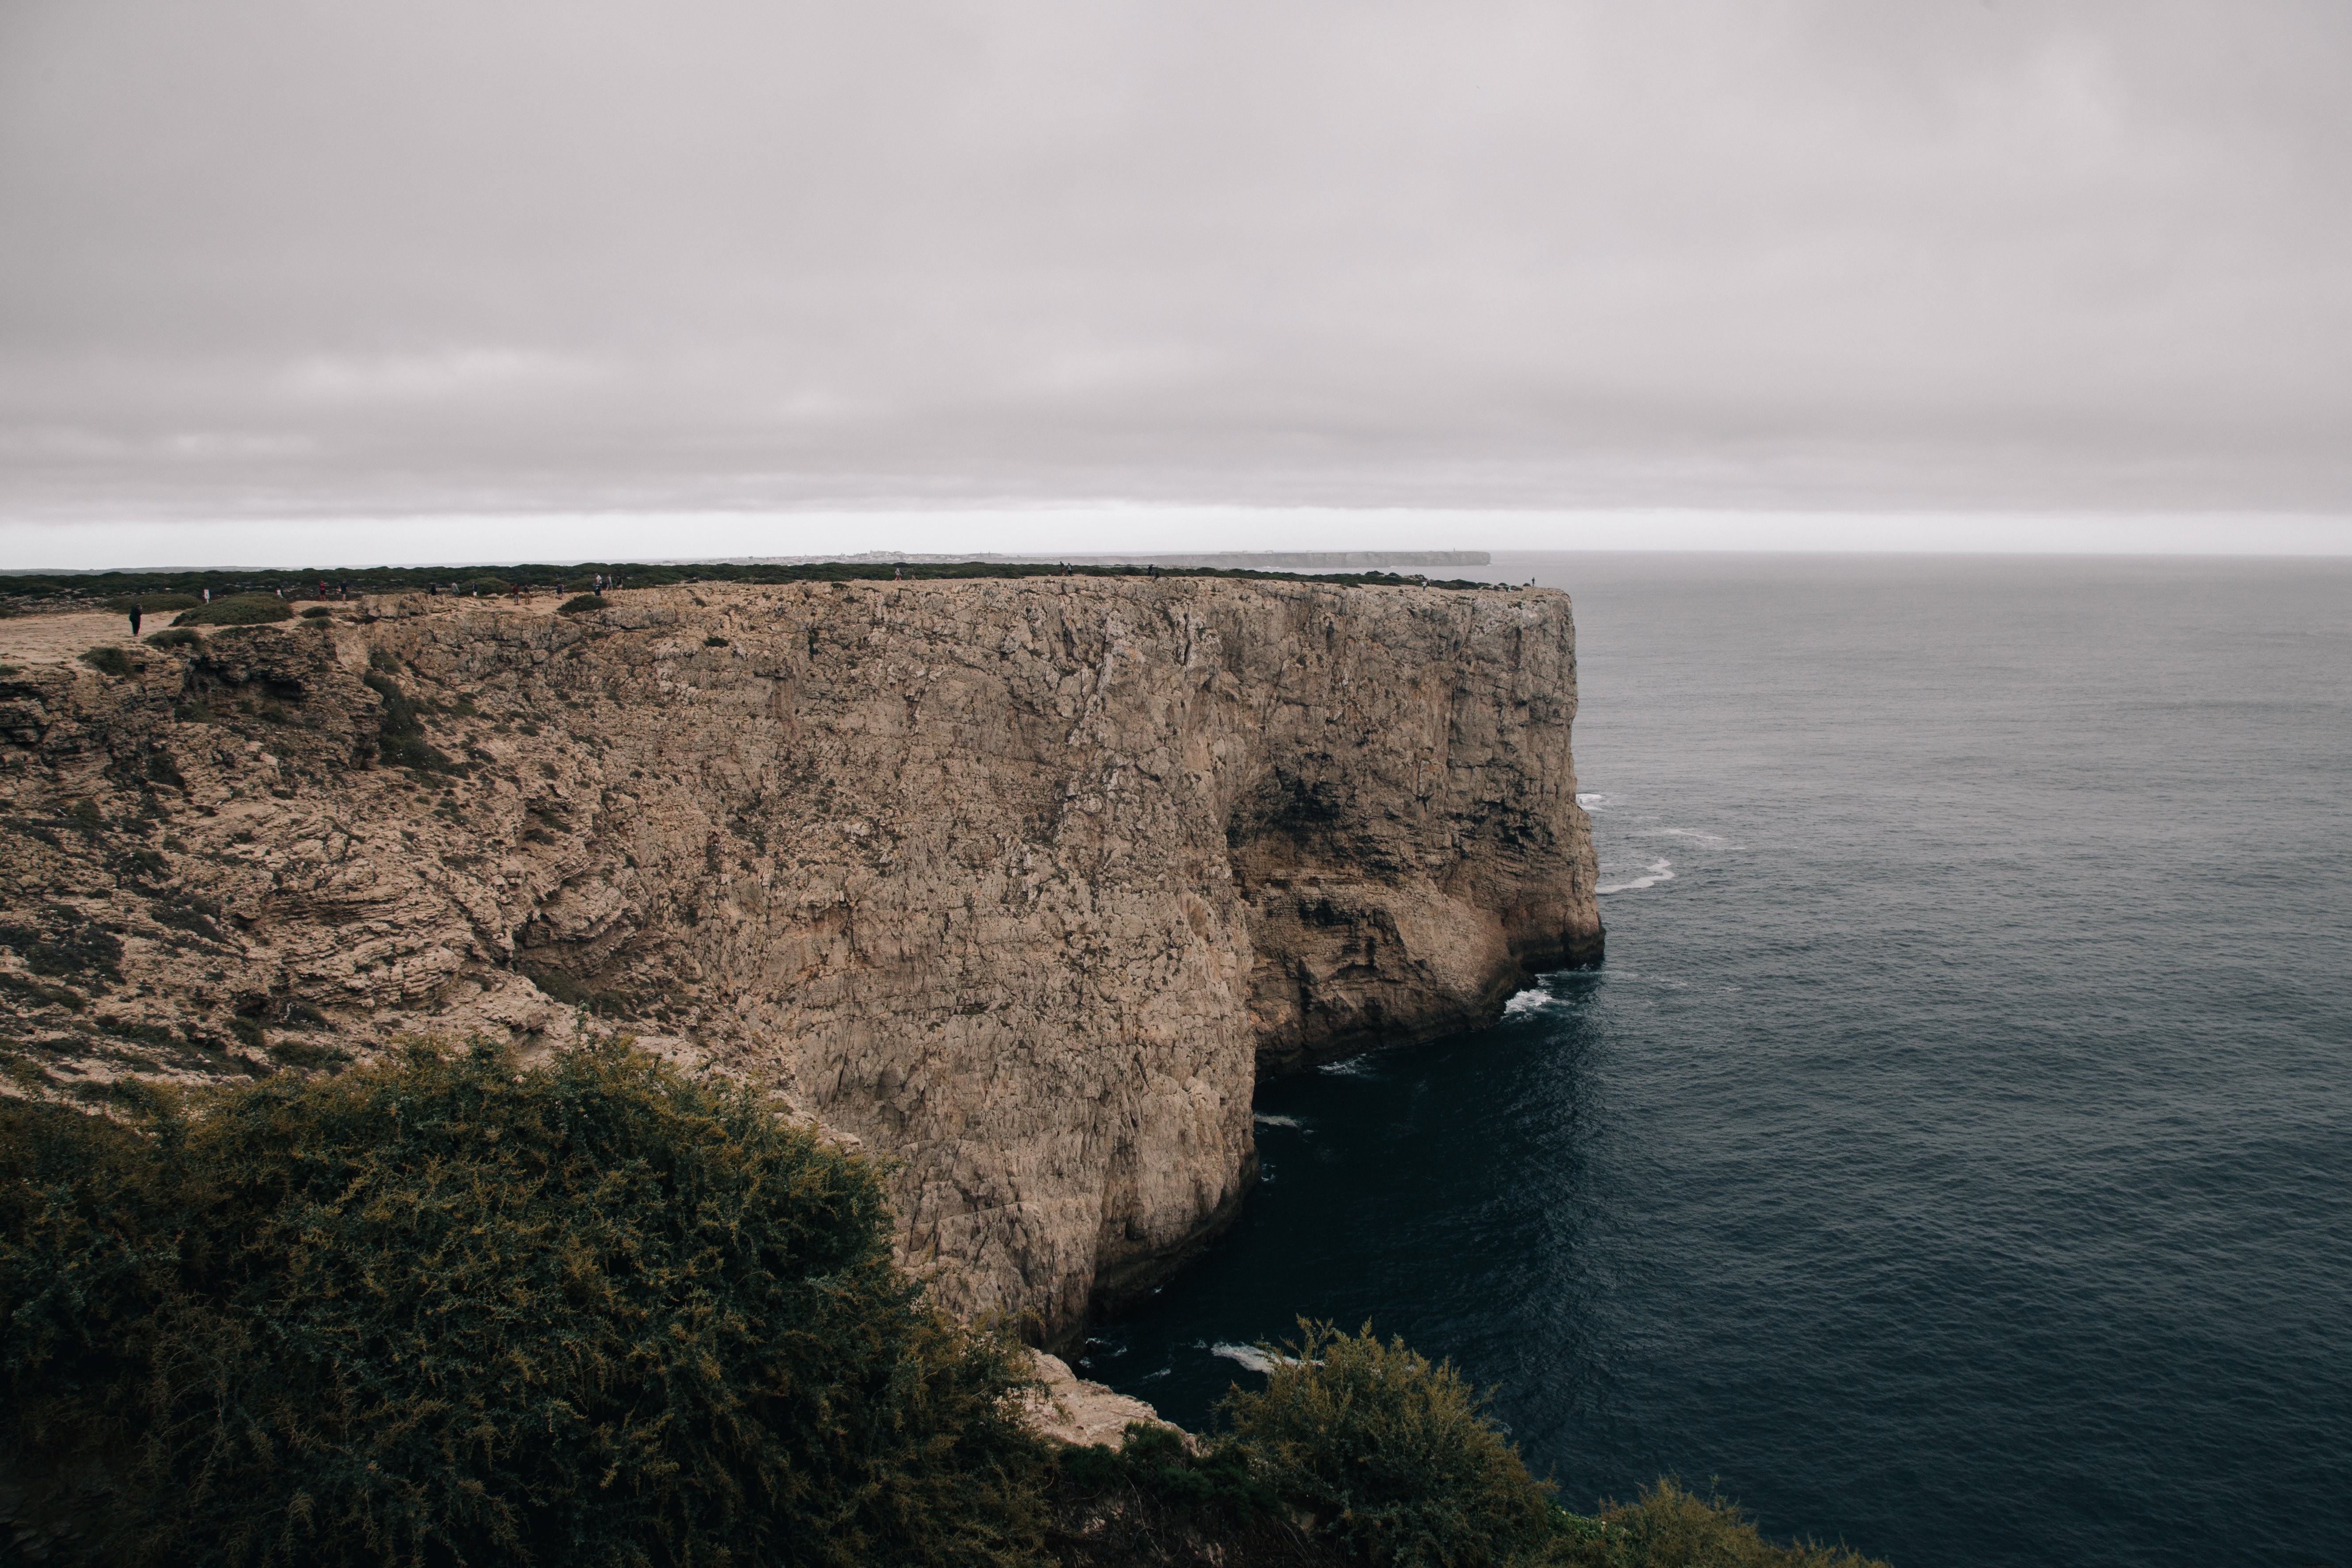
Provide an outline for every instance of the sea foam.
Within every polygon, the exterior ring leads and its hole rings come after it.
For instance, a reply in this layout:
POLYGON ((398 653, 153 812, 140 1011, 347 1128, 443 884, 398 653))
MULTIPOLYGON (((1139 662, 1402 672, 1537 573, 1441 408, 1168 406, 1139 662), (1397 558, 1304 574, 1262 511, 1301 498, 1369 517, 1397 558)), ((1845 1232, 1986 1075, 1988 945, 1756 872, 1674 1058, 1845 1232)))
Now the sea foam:
POLYGON ((1601 885, 1596 888, 1596 893, 1604 895, 1626 891, 1645 889, 1675 879, 1670 860, 1660 858, 1649 863, 1642 876, 1622 882, 1601 885))
POLYGON ((1277 1359, 1255 1346, 1219 1341, 1210 1347, 1213 1356, 1234 1362, 1249 1370, 1262 1374, 1270 1373, 1277 1363, 1277 1359))

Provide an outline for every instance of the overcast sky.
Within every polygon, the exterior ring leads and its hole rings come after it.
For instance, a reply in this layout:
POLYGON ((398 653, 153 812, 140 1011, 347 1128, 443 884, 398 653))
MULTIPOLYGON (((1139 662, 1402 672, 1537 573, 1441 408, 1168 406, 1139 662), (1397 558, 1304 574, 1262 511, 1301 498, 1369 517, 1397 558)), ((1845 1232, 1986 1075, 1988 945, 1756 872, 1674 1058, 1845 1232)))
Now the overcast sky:
MULTIPOLYGON (((2352 547, 2352 5, 1983 0, 1054 3, 827 4, 0 0, 0 549, 39 555, 58 521, 738 512, 825 515, 1049 503, 1099 528, 1097 502, 1339 510, 1135 513, 1327 519, 1370 506, 1477 545, 1477 518, 1730 514, 1771 544, 1776 516, 1870 516, 1899 545, 1936 512, 2060 513, 2102 530, 2151 510, 2352 547)), ((1245 543, 1329 543, 1344 533, 1257 521, 1245 543)), ((1024 543, 1015 521, 982 547, 1024 543)))

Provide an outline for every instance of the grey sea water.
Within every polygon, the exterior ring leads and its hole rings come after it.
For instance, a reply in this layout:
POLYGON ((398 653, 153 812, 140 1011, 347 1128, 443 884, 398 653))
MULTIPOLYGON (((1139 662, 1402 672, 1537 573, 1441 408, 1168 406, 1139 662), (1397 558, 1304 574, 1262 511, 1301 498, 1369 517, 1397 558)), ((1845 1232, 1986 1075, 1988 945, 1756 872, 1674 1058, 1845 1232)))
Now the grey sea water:
POLYGON ((1602 862, 1609 959, 1599 972, 1549 977, 1495 1028, 1261 1086, 1259 1134, 1268 1174, 1239 1226, 1198 1265, 1091 1346, 1088 1372, 1191 1424, 1299 1313, 1376 1325, 1499 1386, 1496 1411, 1573 1506, 1672 1473, 1744 1501, 1773 1533, 1841 1537, 1904 1568, 2042 1564, 2352 1564, 2352 563, 2096 560, 1515 556, 1496 567, 1574 594, 1582 676, 1576 752, 1602 862))

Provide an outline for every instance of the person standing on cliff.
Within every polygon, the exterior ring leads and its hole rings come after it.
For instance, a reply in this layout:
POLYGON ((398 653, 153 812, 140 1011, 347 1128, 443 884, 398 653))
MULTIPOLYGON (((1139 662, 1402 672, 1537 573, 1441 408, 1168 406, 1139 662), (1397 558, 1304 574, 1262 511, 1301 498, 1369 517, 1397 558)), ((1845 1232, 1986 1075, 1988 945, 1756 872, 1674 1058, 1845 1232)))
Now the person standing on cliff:
POLYGON ((130 606, 128 614, 131 637, 135 639, 139 637, 142 625, 142 607, 135 600, 130 606))

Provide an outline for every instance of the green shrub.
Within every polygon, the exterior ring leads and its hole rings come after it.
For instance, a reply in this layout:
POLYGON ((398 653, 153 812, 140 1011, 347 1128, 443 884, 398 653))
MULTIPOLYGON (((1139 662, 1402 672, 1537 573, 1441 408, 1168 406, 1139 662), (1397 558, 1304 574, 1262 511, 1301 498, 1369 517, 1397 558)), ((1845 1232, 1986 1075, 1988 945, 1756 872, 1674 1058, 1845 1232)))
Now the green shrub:
POLYGON ((1549 1560, 1575 1568, 1887 1568, 1885 1563, 1841 1547, 1826 1547, 1809 1542, 1782 1546, 1766 1542, 1737 1506, 1718 1498, 1703 1499, 1669 1479, 1663 1480, 1631 1505, 1604 1504, 1594 1520, 1567 1519, 1549 1560))
POLYGON ((352 1060, 352 1053, 342 1047, 289 1037, 282 1037, 266 1047, 268 1055, 275 1060, 294 1068, 338 1071, 352 1060))
POLYGON ((152 634, 144 639, 147 646, 162 649, 166 649, 196 645, 202 641, 202 634, 191 627, 174 627, 152 634))
POLYGON ((192 1108, 158 1095, 128 1127, 45 1106, 0 1102, 0 1324, 8 1395, 0 1458, 26 1489, 19 1517, 68 1520, 89 1559, 141 1563, 1014 1564, 1036 1560, 1045 1458, 1012 1403, 1024 1363, 1012 1342, 955 1328, 889 1260, 889 1216, 873 1168, 783 1120, 751 1089, 694 1080, 615 1040, 522 1072, 488 1045, 454 1058, 420 1046, 397 1063, 208 1093, 192 1108))
POLYGON ((608 608, 608 602, 601 595, 591 593, 577 595, 564 602, 558 609, 559 614, 574 615, 601 610, 608 608))
POLYGON ((1247 1447, 1235 1442, 1193 1441, 1165 1426, 1137 1423, 1127 1427, 1123 1447, 1071 1447, 1056 1449, 1049 1549, 1064 1568, 1133 1568, 1137 1564, 1185 1564, 1189 1568, 1210 1568, 1215 1564, 1307 1564, 1337 1563, 1333 1554, 1303 1537, 1288 1519, 1272 1488, 1257 1474, 1247 1447))
POLYGON ((449 772, 456 765, 425 739, 416 706, 388 676, 373 668, 362 679, 363 684, 378 694, 382 700, 382 715, 379 724, 378 752, 381 759, 388 763, 424 772, 449 772))
POLYGON ((198 606, 204 602, 198 595, 186 593, 159 593, 151 595, 138 595, 121 596, 106 601, 104 607, 119 615, 127 615, 135 605, 143 615, 155 616, 198 606))
POLYGON ((302 609, 299 614, 303 619, 324 619, 331 616, 333 609, 324 605, 311 605, 302 609))
POLYGON ((77 657, 79 661, 101 673, 116 679, 126 679, 135 674, 139 668, 120 647, 107 645, 90 648, 77 657))
POLYGON ((1298 1343, 1267 1350, 1275 1362, 1263 1392, 1234 1391, 1220 1405, 1232 1439, 1249 1447, 1261 1474, 1288 1504, 1313 1515, 1318 1535, 1337 1542, 1349 1559, 1384 1568, 1475 1568, 1507 1563, 1541 1549, 1555 1534, 1548 1486, 1536 1480, 1483 1410, 1484 1400, 1449 1363, 1433 1364, 1396 1339, 1384 1345, 1367 1326, 1353 1336, 1302 1319, 1298 1343))
POLYGON ((261 625, 290 619, 293 613, 288 604, 272 595, 250 594, 226 596, 186 611, 174 617, 173 626, 224 626, 261 625))
POLYGON ((460 586, 460 592, 467 595, 478 595, 482 596, 504 595, 511 591, 511 584, 506 580, 494 576, 482 576, 464 582, 460 586))
POLYGON ((1122 1487, 1136 1489, 1172 1512, 1221 1515, 1236 1521, 1277 1512, 1281 1500, 1252 1464, 1249 1446, 1237 1442, 1187 1444, 1185 1436, 1171 1427, 1138 1422, 1129 1425, 1120 1448, 1101 1445, 1064 1448, 1057 1456, 1062 1486, 1081 1493, 1097 1495, 1122 1487))

